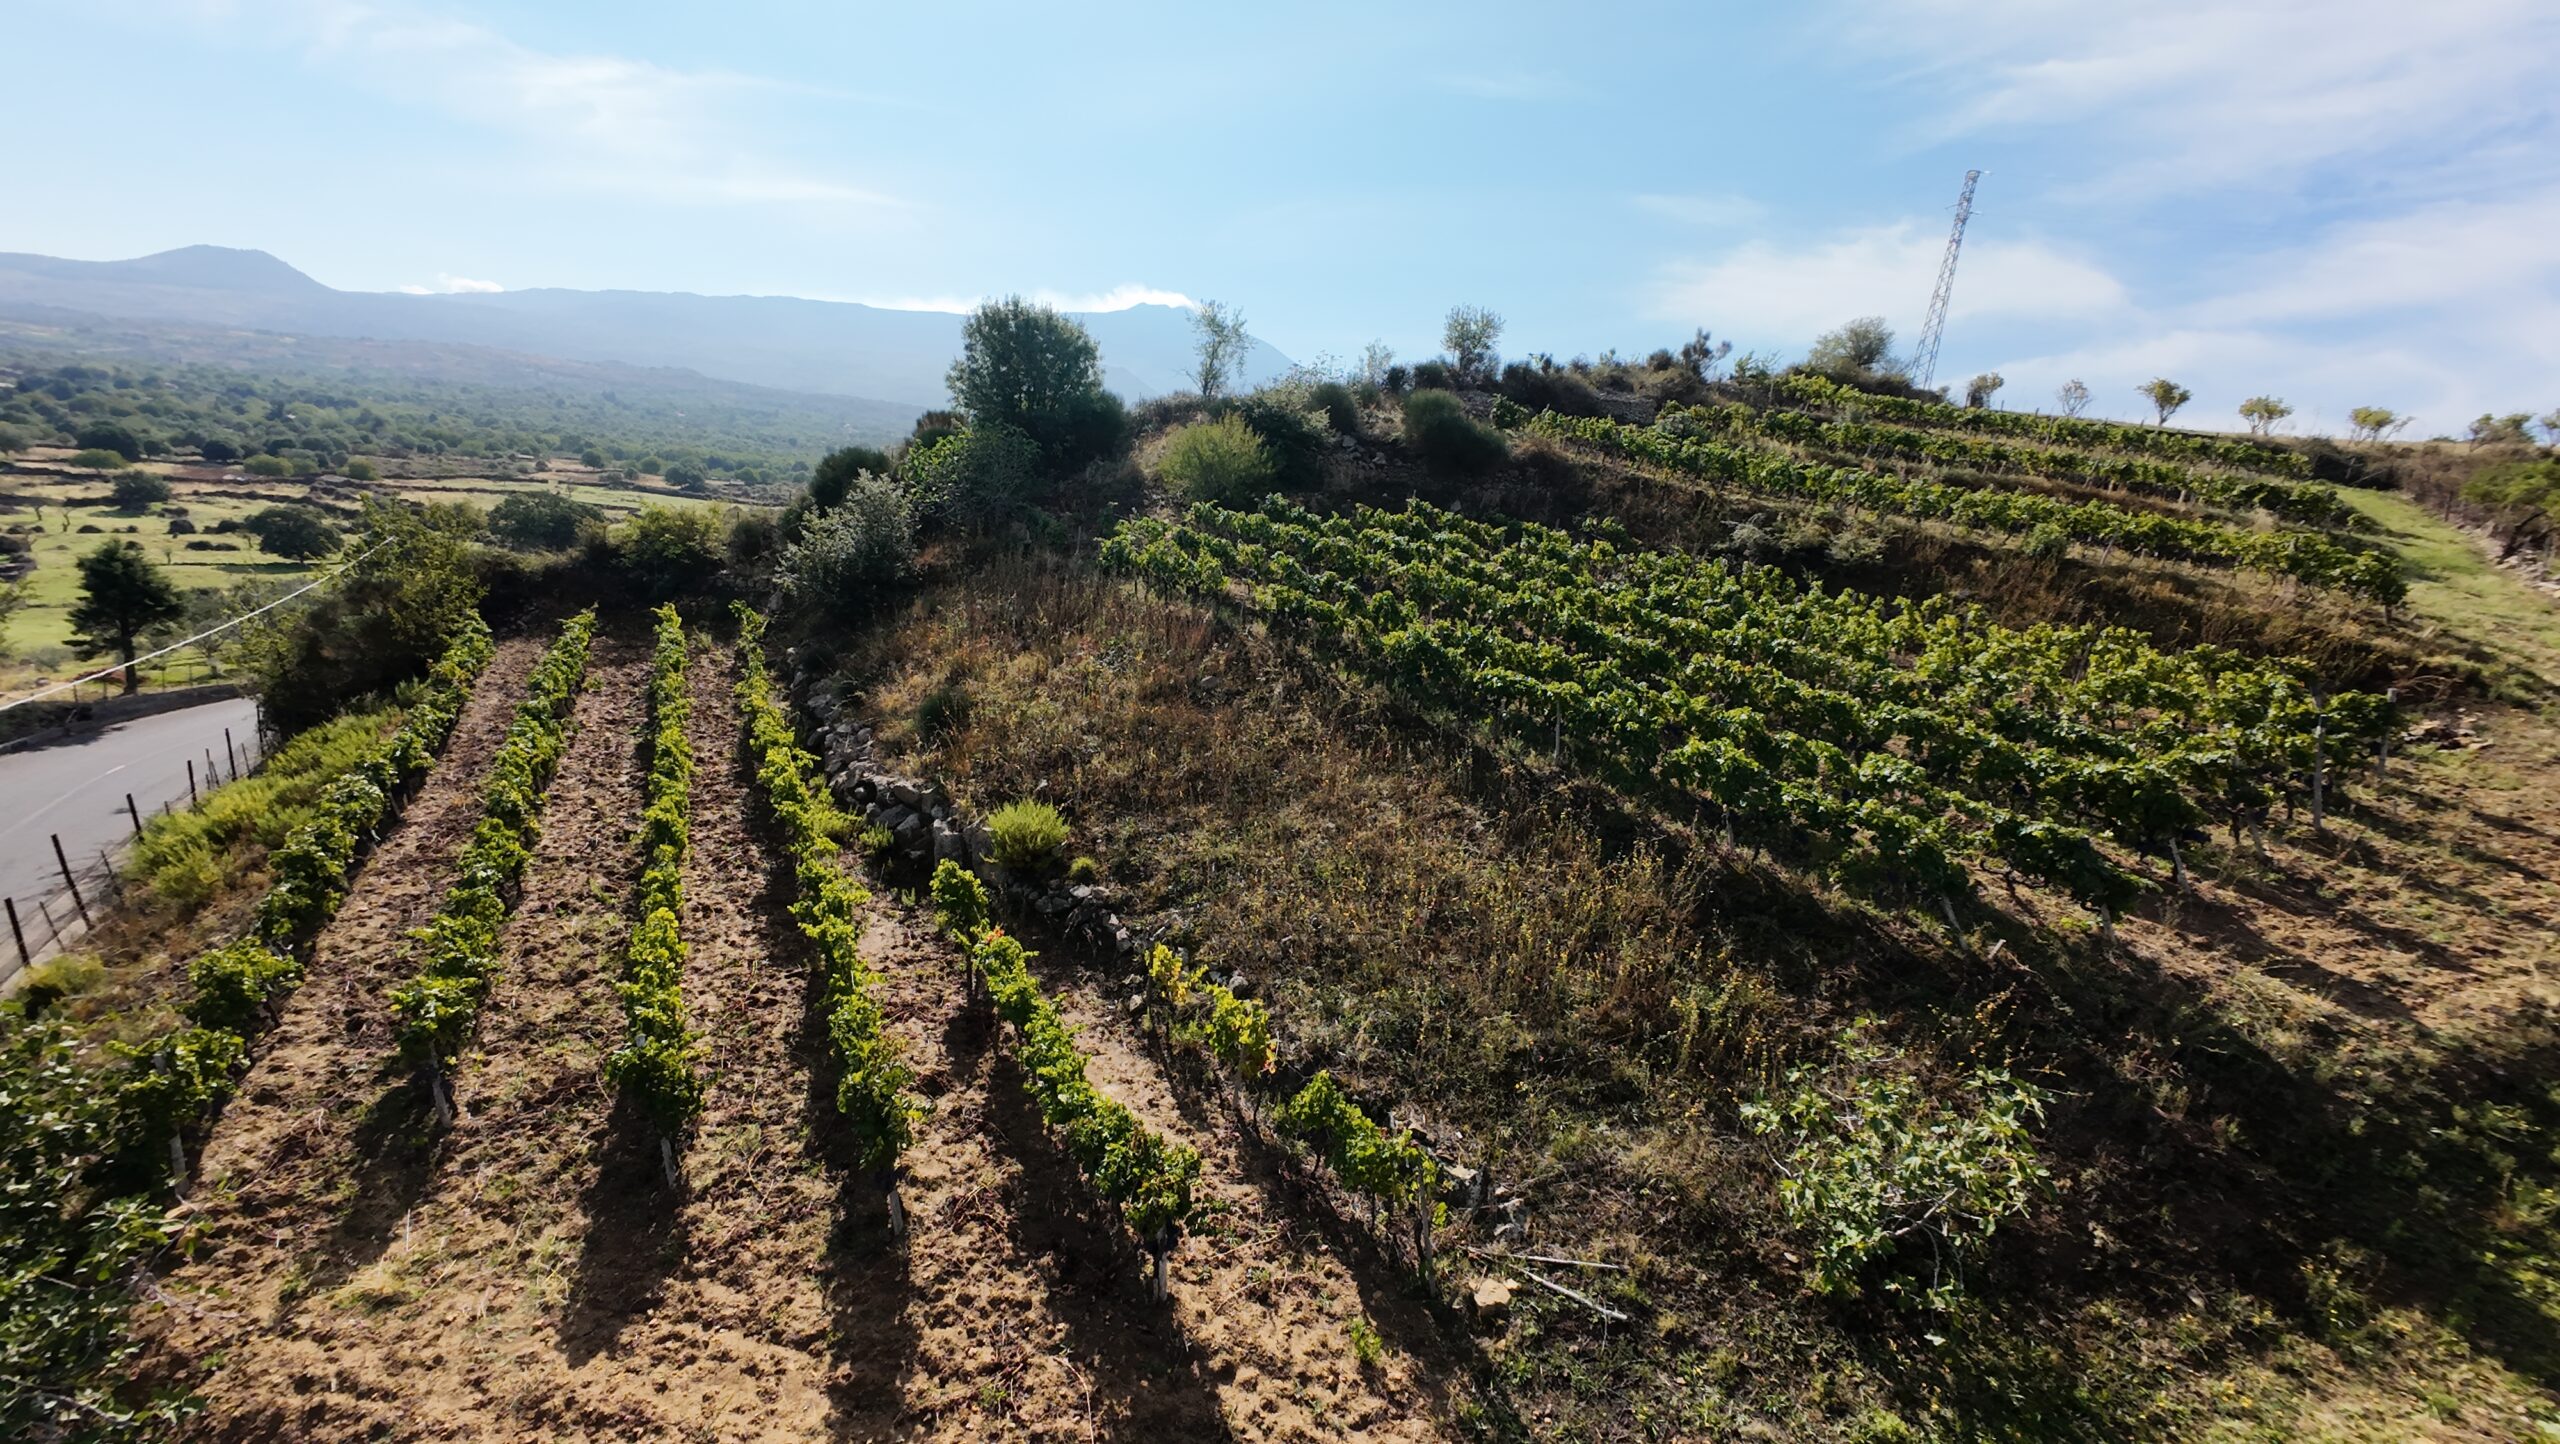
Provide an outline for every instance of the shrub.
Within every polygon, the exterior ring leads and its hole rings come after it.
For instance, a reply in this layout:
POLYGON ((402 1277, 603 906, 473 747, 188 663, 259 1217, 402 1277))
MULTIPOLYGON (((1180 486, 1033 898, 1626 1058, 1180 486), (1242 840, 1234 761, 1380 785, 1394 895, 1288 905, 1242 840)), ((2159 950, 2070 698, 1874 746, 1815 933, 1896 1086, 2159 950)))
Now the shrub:
POLYGON ((191 519, 184 517, 174 517, 168 523, 168 535, 175 537, 193 535, 199 529, 191 519))
POLYGON ((102 421, 81 426, 74 434, 73 445, 83 450, 102 450, 110 452, 127 462, 140 460, 151 448, 148 441, 130 428, 118 422, 102 421))
POLYGON ((1504 367, 1497 387, 1502 396, 1531 411, 1552 410, 1563 414, 1593 416, 1608 414, 1593 386, 1570 370, 1516 362, 1504 367))
POLYGON ((256 537, 261 549, 275 556, 304 561, 336 552, 343 537, 322 512, 307 506, 271 506, 245 517, 242 528, 256 537))
POLYGON ((1072 882, 1089 884, 1098 880, 1100 875, 1100 867, 1097 861, 1089 856, 1081 855, 1072 860, 1068 868, 1068 877, 1072 882))
POLYGON ((1038 876, 1055 868, 1060 861, 1068 833, 1067 825, 1056 809, 1048 804, 1024 800, 997 809, 987 820, 993 857, 999 865, 1011 871, 1038 876))
POLYGON ((1250 506, 1273 488, 1276 472, 1266 445, 1241 418, 1231 413, 1216 420, 1183 427, 1167 440, 1159 465, 1160 474, 1186 498, 1236 507, 1250 506))
POLYGON ((973 702, 965 686, 956 680, 947 680, 926 695, 917 706, 916 724, 919 734, 926 740, 937 743, 946 740, 968 725, 973 713, 973 702))
POLYGON ((852 481, 837 505, 808 521, 799 536, 783 549, 777 578, 785 594, 802 604, 843 614, 870 603, 908 578, 913 570, 915 520, 908 496, 886 478, 865 473, 852 481))
POLYGON ((1308 393, 1309 405, 1323 413, 1330 428, 1340 436, 1357 436, 1361 429, 1360 404, 1351 387, 1341 381, 1323 381, 1311 388, 1308 393))
POLYGON ((1500 434, 1470 418, 1455 396, 1445 391, 1416 391, 1405 402, 1403 413, 1405 445, 1430 468, 1447 475, 1464 477, 1482 474, 1505 458, 1506 444, 1500 434))
POLYGON ((708 508, 646 505, 612 537, 620 565, 647 599, 663 601, 707 582, 721 570, 726 543, 721 518, 708 508))
POLYGON ((115 452, 101 448, 81 450, 69 459, 67 464, 76 468, 98 472, 116 471, 125 467, 129 464, 115 452))
POLYGON ((1413 370, 1406 365, 1399 363, 1386 367, 1379 381, 1385 393, 1400 397, 1413 387, 1413 370))
POLYGON ((892 466, 886 451, 866 446, 851 446, 828 453, 817 465, 807 485, 807 495, 818 508, 830 508, 842 503, 858 477, 866 474, 887 476, 892 466))
POLYGON ((919 518, 929 524, 980 533, 1008 519, 1029 505, 1040 483, 1040 450, 1028 436, 1005 425, 984 423, 910 453, 905 466, 919 518))
POLYGON ((1278 489, 1292 491, 1313 490, 1322 484, 1325 458, 1333 436, 1321 412, 1309 409, 1301 392, 1284 387, 1267 389, 1232 403, 1230 413, 1242 421, 1262 442, 1273 469, 1273 480, 1278 489))
POLYGON ((1410 389, 1415 391, 1431 389, 1438 390, 1455 390, 1457 382, 1456 374, 1447 363, 1436 360, 1426 360, 1415 365, 1410 374, 1410 389))

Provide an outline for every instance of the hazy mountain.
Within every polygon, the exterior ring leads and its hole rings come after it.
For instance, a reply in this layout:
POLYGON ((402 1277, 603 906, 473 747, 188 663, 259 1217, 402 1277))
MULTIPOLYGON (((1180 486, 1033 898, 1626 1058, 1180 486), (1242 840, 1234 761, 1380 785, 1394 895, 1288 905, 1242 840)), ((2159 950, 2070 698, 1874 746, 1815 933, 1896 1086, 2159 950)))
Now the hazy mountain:
MULTIPOLYGON (((582 361, 690 369, 712 377, 783 389, 876 399, 919 409, 944 403, 943 374, 959 348, 959 316, 794 298, 545 289, 479 294, 423 295, 335 291, 262 251, 193 246, 132 260, 97 262, 0 252, 0 316, 55 318, 62 312, 171 324, 365 339, 459 344, 582 361)), ((1183 388, 1194 345, 1188 312, 1176 307, 1140 306, 1121 311, 1079 315, 1099 342, 1108 383, 1129 401, 1183 388)), ((1288 370, 1289 359, 1257 340, 1247 358, 1247 382, 1270 380, 1288 370)))

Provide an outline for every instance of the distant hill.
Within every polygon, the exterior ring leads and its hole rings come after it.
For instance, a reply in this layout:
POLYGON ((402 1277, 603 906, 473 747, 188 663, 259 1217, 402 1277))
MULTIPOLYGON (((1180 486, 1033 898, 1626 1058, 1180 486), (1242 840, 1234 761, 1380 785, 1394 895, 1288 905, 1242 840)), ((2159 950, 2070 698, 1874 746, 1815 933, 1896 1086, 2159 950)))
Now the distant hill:
MULTIPOLYGON (((194 327, 220 327, 296 335, 462 345, 578 361, 687 369, 706 376, 787 390, 879 400, 913 411, 945 403, 943 374, 960 347, 960 316, 793 298, 546 289, 480 294, 423 295, 335 291, 263 251, 193 246, 131 260, 97 262, 0 252, 0 317, 59 322, 65 313, 194 327)), ((1100 344, 1108 384, 1129 401, 1183 388, 1194 345, 1187 311, 1153 305, 1079 316, 1100 344)), ((1277 378, 1291 363, 1277 350, 1257 340, 1246 361, 1248 383, 1277 378)))

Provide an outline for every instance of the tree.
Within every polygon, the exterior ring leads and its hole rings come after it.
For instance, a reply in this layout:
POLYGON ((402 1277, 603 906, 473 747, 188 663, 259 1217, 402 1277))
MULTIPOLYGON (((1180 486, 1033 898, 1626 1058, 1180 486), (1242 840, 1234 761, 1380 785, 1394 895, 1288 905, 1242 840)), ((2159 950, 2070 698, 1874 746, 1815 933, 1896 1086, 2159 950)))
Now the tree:
POLYGON ((853 480, 834 505, 810 521, 797 538, 784 548, 776 575, 785 594, 800 604, 850 618, 912 574, 915 554, 915 520, 909 496, 885 476, 865 473, 853 480))
POLYGON ((2491 510, 2493 530, 2502 542, 2501 561, 2539 542, 2548 548, 2554 536, 2555 515, 2560 515, 2560 461, 2513 461, 2485 468, 2463 485, 2464 499, 2491 510))
POLYGON ((2056 396, 2062 415, 2075 418, 2081 415, 2091 400, 2091 389, 2081 380, 2073 378, 2057 389, 2056 396))
POLYGON ((244 517, 241 528, 255 537, 264 552, 291 560, 309 560, 333 554, 341 544, 342 536, 320 511, 304 506, 270 506, 244 517))
POLYGON ((113 652, 124 665, 124 691, 128 696, 139 689, 139 675, 133 664, 142 634, 184 616, 185 604, 179 594, 136 542, 109 541, 78 561, 82 597, 69 619, 76 632, 71 644, 83 658, 113 652))
MULTIPOLYGON (((1364 347, 1360 363, 1360 378, 1363 384, 1381 388, 1386 384, 1387 374, 1394 363, 1395 352, 1381 340, 1373 340, 1364 347)), ((2555 417, 2560 417, 2560 412, 2554 412, 2555 417)))
POLYGON ((1250 343, 1243 314, 1212 300, 1202 302, 1191 318, 1196 337, 1196 387, 1202 398, 1214 400, 1222 394, 1230 381, 1240 376, 1250 343))
POLYGON ((81 450, 69 459, 67 464, 73 467, 101 473, 124 469, 128 464, 125 459, 113 451, 99 448, 81 450))
POLYGON ((1678 360, 1703 380, 1711 380, 1733 349, 1731 340, 1715 341, 1708 330, 1698 327, 1691 338, 1678 349, 1678 360))
POLYGON ((503 545, 517 550, 560 551, 575 545, 586 528, 602 525, 606 519, 603 509, 562 492, 547 490, 515 492, 498 502, 488 514, 487 529, 503 545))
POLYGON ((245 454, 242 448, 234 442, 218 437, 206 439, 199 447, 199 455, 206 463, 223 464, 241 459, 245 454))
POLYGON ((143 439, 129 427, 117 422, 99 421, 82 426, 74 433, 74 445, 79 448, 112 451, 127 462, 140 460, 146 453, 146 445, 143 439))
POLYGON ((702 467, 691 462, 680 461, 669 464, 664 474, 664 479, 669 486, 688 493, 699 494, 707 490, 708 476, 702 467))
POLYGON ((1966 385, 1966 407, 1973 409, 1985 409, 1989 404, 1991 399, 2005 384, 2005 378, 1995 371, 1976 375, 1966 385))
POLYGON ((361 482, 372 482, 379 478, 378 470, 371 463, 361 460, 348 460, 341 471, 348 479, 361 482))
POLYGON ((480 603, 484 587, 474 562, 474 542, 485 521, 478 509, 462 504, 411 505, 369 498, 348 566, 310 601, 273 612, 244 628, 241 662, 255 678, 269 719, 287 734, 326 718, 354 699, 380 692, 423 672, 443 653, 455 630, 480 603))
POLYGON ((2192 393, 2186 388, 2166 378, 2156 378, 2137 389, 2155 408, 2158 425, 2165 425, 2167 419, 2192 399, 2192 393))
MULTIPOLYGON (((2560 447, 2560 407, 2539 417, 2535 424, 2542 429, 2549 444, 2560 447)), ((5 439, 0 439, 0 451, 6 451, 8 447, 5 439)))
POLYGON ((31 588, 27 578, 21 577, 0 583, 0 658, 8 655, 7 629, 15 614, 23 608, 29 599, 31 588))
POLYGON ((2383 407, 2361 406, 2350 411, 2351 439, 2378 442, 2410 425, 2415 418, 2401 415, 2383 407))
POLYGON ((1030 440, 1049 467, 1063 473, 1126 448, 1128 423, 1124 407, 1103 385, 1097 345, 1083 326, 1051 308, 1013 296, 981 305, 963 324, 964 352, 949 370, 947 386, 974 428, 990 425, 1007 428, 1030 440))
POLYGON ((2531 438, 2527 428, 2531 419, 2528 413, 2515 413, 2499 416, 2484 413, 2469 426, 2469 441, 2473 446, 2490 445, 2531 445, 2531 438))
POLYGON ((1040 451, 1024 433, 998 423, 979 424, 906 454, 903 469, 922 521, 975 533, 999 524, 1028 504, 1039 483, 1040 451))
POLYGON ((1462 381, 1480 383, 1490 380, 1494 374, 1497 344, 1504 328, 1504 319, 1488 308, 1460 305, 1451 308, 1444 321, 1443 345, 1462 381))
POLYGON ((172 490, 166 479, 156 474, 139 470, 129 469, 118 473, 111 485, 111 500, 116 509, 128 512, 139 512, 150 506, 170 501, 172 490))
POLYGON ((13 427, 0 425, 0 455, 6 455, 24 449, 27 444, 25 437, 13 427))
POLYGON ((1807 357, 1807 369, 1845 384, 1899 377, 1903 369, 1891 354, 1894 333, 1881 316, 1856 318, 1817 338, 1807 357))
POLYGON ((590 447, 581 451, 578 458, 582 466, 599 471, 605 469, 607 459, 602 451, 596 448, 590 447))
POLYGON ((622 566, 650 601, 664 601, 705 581, 719 571, 725 554, 725 531, 721 518, 711 508, 700 506, 666 506, 646 504, 613 536, 622 566))
POLYGON ((2251 434, 2261 436, 2268 435, 2276 424, 2293 414, 2293 409, 2280 399, 2258 395, 2245 401, 2238 407, 2238 413, 2247 421, 2251 434))
POLYGON ((273 455, 259 454, 247 458, 243 464, 243 469, 252 475, 267 478, 282 478, 290 475, 293 468, 287 461, 273 455))

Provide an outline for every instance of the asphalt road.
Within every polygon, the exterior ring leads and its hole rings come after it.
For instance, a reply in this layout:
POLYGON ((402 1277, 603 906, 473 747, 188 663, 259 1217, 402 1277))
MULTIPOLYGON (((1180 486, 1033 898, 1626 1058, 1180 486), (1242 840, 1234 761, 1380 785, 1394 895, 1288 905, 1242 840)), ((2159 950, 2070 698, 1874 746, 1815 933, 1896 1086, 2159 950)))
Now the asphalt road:
MULTIPOLYGON (((224 728, 229 727, 245 768, 255 739, 256 705, 250 699, 236 698, 153 715, 114 725, 85 740, 0 756, 0 893, 18 900, 23 913, 32 899, 59 891, 60 879, 49 838, 58 833, 75 866, 94 863, 100 848, 113 848, 131 837, 132 825, 124 800, 128 791, 146 818, 167 801, 183 807, 188 796, 187 762, 193 758, 201 774, 208 748, 217 759, 224 755, 224 728)), ((5 944, 5 926, 0 924, 0 944, 5 944)))

